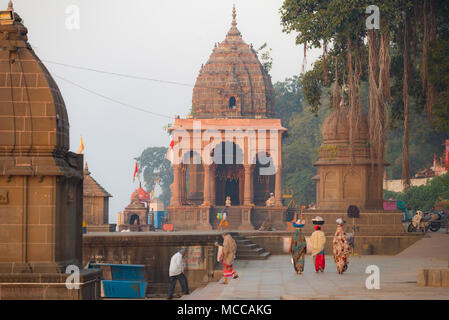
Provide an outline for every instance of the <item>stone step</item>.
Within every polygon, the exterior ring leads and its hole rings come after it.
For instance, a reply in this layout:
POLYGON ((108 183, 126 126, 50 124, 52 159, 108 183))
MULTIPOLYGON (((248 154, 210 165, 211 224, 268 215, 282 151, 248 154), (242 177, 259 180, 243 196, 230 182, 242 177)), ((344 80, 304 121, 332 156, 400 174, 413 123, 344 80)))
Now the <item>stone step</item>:
POLYGON ((265 249, 260 247, 259 246, 243 236, 237 233, 231 233, 231 235, 235 240, 237 245, 237 249, 236 258, 242 260, 264 260, 268 258, 271 254, 270 252, 265 252, 265 249))
POLYGON ((235 240, 237 245, 239 246, 240 245, 250 245, 252 242, 250 240, 244 239, 246 240, 235 240))
POLYGON ((237 254, 236 258, 239 260, 264 260, 268 259, 268 257, 272 254, 269 252, 265 252, 261 254, 247 255, 248 254, 241 255, 237 254))
POLYGON ((265 249, 258 247, 256 248, 237 248, 237 252, 248 254, 261 254, 266 251, 265 250, 265 249))
POLYGON ((249 250, 256 249, 258 248, 257 244, 251 243, 247 243, 249 244, 237 244, 237 248, 240 249, 245 250, 245 249, 249 250))

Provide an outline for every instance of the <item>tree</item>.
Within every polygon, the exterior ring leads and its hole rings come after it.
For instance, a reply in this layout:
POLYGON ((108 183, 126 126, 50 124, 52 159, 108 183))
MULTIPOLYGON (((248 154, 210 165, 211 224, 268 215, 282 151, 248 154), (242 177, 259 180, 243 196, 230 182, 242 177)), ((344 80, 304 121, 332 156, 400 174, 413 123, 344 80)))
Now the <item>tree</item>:
POLYGON ((424 185, 420 186, 413 186, 406 190, 402 193, 398 193, 385 191, 384 193, 386 198, 394 198, 403 201, 414 210, 419 210, 428 211, 432 210, 436 202, 445 199, 449 199, 449 172, 444 175, 439 177, 438 176, 434 178, 424 185))
POLYGON ((275 106, 277 115, 281 118, 282 125, 288 129, 287 133, 283 136, 283 148, 282 152, 283 162, 283 188, 286 192, 293 191, 294 193, 296 202, 305 205, 315 201, 315 183, 312 179, 316 174, 316 170, 312 164, 317 161, 318 155, 317 151, 321 143, 321 134, 320 127, 328 110, 322 109, 316 114, 312 113, 309 108, 303 108, 302 88, 299 77, 295 76, 284 81, 274 83, 275 95, 275 106))
POLYGON ((138 161, 139 173, 143 173, 143 177, 146 189, 151 192, 156 186, 158 184, 161 189, 161 194, 159 195, 159 199, 164 202, 165 206, 169 206, 171 195, 170 186, 173 182, 173 169, 169 161, 165 157, 167 151, 167 147, 149 147, 144 150, 140 156, 135 159, 138 161))
MULTIPOLYGON (((314 65, 313 70, 306 72, 302 77, 305 99, 316 113, 321 104, 319 98, 323 86, 328 87, 334 80, 334 93, 340 93, 339 87, 343 86, 348 87, 349 117, 353 133, 357 131, 357 125, 362 108, 367 109, 369 113, 370 129, 370 144, 373 161, 383 161, 389 126, 402 120, 403 131, 402 152, 402 178, 407 186, 410 175, 410 123, 412 116, 410 107, 413 103, 416 113, 426 112, 427 118, 439 128, 446 128, 445 124, 449 122, 447 83, 443 84, 435 78, 438 73, 444 79, 446 51, 441 50, 444 39, 448 39, 449 30, 447 17, 449 13, 449 5, 447 1, 426 0, 399 0, 377 1, 326 0, 320 1, 296 0, 285 0, 280 11, 285 32, 298 32, 296 43, 323 49, 323 55, 314 65), (369 5, 377 5, 380 10, 380 30, 367 30, 365 10, 369 5), (369 95, 368 106, 363 106, 361 99, 360 83, 365 81, 369 82, 369 95), (341 75, 336 82, 337 70, 341 75), (328 52, 329 44, 333 48, 328 52)), ((380 180, 384 172, 378 172, 380 180)))

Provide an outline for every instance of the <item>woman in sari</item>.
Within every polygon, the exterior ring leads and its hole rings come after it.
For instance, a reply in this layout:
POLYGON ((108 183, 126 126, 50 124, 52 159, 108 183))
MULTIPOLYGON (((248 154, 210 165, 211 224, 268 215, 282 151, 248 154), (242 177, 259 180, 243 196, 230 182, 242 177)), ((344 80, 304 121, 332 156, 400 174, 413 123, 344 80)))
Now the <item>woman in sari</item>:
POLYGON ((345 232, 343 231, 343 227, 344 221, 340 218, 336 220, 337 224, 337 229, 333 239, 333 250, 334 260, 336 264, 338 273, 341 274, 347 270, 347 266, 349 262, 350 247, 348 241, 347 241, 345 232))
POLYGON ((223 265, 223 272, 224 280, 223 284, 228 284, 228 279, 232 276, 235 280, 239 276, 233 267, 234 259, 235 261, 236 249, 237 247, 235 241, 232 237, 228 232, 223 232, 223 244, 222 248, 216 243, 219 248, 219 255, 221 252, 221 257, 219 256, 219 260, 221 260, 223 265))
POLYGON ((318 273, 319 271, 324 272, 325 264, 325 260, 324 251, 325 247, 326 239, 325 235, 323 231, 321 231, 321 227, 320 225, 316 225, 314 230, 317 230, 312 233, 310 240, 312 248, 312 254, 316 271, 318 273))
POLYGON ((298 221, 292 225, 296 228, 294 236, 292 236, 290 248, 290 252, 292 256, 292 260, 294 269, 297 274, 301 274, 304 270, 305 255, 307 251, 307 246, 305 237, 303 236, 301 228, 304 227, 305 221, 306 220, 298 221))

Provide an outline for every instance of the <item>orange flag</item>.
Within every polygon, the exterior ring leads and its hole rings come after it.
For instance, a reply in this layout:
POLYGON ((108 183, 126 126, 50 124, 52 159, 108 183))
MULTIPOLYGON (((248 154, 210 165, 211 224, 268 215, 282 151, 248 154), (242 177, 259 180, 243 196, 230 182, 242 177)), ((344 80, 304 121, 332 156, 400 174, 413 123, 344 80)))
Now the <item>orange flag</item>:
POLYGON ((81 135, 80 142, 80 148, 79 146, 78 154, 81 154, 82 153, 84 149, 84 145, 83 140, 81 135))

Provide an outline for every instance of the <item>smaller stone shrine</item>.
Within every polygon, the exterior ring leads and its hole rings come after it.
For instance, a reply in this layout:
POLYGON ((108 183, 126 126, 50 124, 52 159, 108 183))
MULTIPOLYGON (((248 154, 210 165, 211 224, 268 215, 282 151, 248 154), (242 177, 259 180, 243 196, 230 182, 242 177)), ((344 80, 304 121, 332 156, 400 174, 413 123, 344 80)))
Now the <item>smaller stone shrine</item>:
POLYGON ((91 175, 86 161, 84 170, 83 191, 83 219, 87 227, 87 232, 111 232, 116 230, 116 224, 109 224, 109 198, 113 196, 107 192, 91 175))
POLYGON ((125 208, 123 212, 119 214, 118 223, 118 232, 126 231, 135 232, 146 231, 150 231, 154 230, 154 226, 149 223, 149 208, 150 194, 140 186, 135 190, 131 196, 131 203, 125 208))
MULTIPOLYGON (((324 232, 335 232, 335 220, 340 217, 346 221, 345 230, 359 236, 399 236, 405 234, 402 225, 402 212, 398 210, 383 210, 383 199, 382 180, 378 178, 378 164, 371 161, 369 133, 369 123, 366 115, 363 113, 351 147, 350 140, 350 125, 348 107, 342 104, 339 108, 335 108, 323 123, 322 130, 323 141, 318 154, 318 161, 314 164, 317 168, 317 174, 313 179, 316 183, 317 204, 315 209, 308 209, 304 211, 304 217, 306 221, 305 232, 313 232, 312 219, 319 215, 325 219, 324 232), (359 210, 359 217, 353 218, 348 216, 348 206, 356 206, 359 210)), ((388 164, 384 162, 381 169, 383 173, 383 167, 388 164)))

